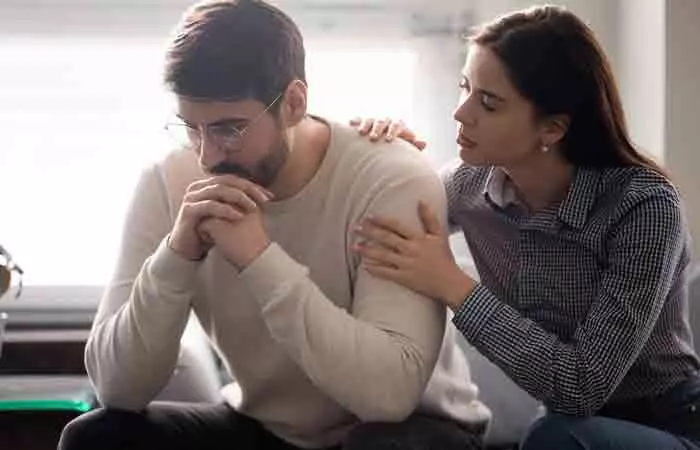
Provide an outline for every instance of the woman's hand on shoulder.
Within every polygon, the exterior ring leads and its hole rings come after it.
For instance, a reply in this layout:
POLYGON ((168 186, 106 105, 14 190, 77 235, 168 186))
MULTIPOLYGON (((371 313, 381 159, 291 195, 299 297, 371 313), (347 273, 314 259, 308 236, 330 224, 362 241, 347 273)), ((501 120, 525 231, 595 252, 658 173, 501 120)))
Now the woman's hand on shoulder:
POLYGON ((376 142, 383 138, 385 141, 390 142, 397 138, 401 139, 409 143, 421 151, 427 147, 427 142, 418 138, 416 134, 405 125, 404 121, 387 118, 383 120, 376 120, 372 118, 365 118, 357 117, 349 121, 350 126, 356 128, 361 136, 367 136, 371 142, 376 142))

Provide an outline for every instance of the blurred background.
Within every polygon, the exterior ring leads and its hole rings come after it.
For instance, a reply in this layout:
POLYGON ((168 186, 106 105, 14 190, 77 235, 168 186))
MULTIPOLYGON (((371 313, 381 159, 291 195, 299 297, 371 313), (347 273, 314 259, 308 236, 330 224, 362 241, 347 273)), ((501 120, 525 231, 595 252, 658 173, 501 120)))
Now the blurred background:
MULTIPOLYGON (((110 276, 118 247, 123 214, 142 166, 168 151, 161 127, 172 111, 169 97, 160 84, 162 53, 169 31, 190 2, 183 0, 0 0, 0 179, 3 189, 0 217, 0 240, 25 270, 29 296, 33 286, 102 285, 110 276)), ((430 158, 437 167, 456 156, 451 109, 456 105, 459 77, 465 49, 461 36, 472 26, 508 10, 529 6, 532 2, 516 0, 278 0, 278 4, 296 18, 307 40, 311 111, 343 122, 355 115, 401 117, 430 142, 430 158)), ((632 135, 638 145, 665 163, 685 196, 696 244, 700 243, 700 156, 700 87, 697 80, 700 73, 700 0, 569 0, 553 2, 565 5, 585 19, 596 32, 609 55, 621 87, 632 135)))
MULTIPOLYGON (((172 100, 161 85, 162 54, 170 31, 190 0, 0 0, 0 243, 24 270, 24 292, 19 301, 9 292, 0 303, 0 345, 5 340, 0 368, 0 449, 53 449, 64 423, 95 405, 83 364, 83 347, 103 286, 111 276, 120 243, 123 216, 142 168, 170 150, 162 127, 173 112, 172 100), (2 333, 4 312, 9 318, 4 339, 2 333)), ((508 11, 533 5, 531 0, 277 0, 278 4, 298 22, 306 39, 311 112, 344 122, 355 116, 400 118, 429 142, 429 161, 437 168, 457 157, 453 115, 466 48, 463 37, 474 25, 508 11)), ((568 7, 590 24, 610 57, 621 90, 632 137, 637 145, 664 165, 683 194, 698 256, 700 249, 700 0, 562 0, 550 2, 568 7)), ((468 355, 483 399, 495 413, 488 440, 490 448, 511 449, 536 413, 537 404, 473 351, 468 355)), ((226 379, 197 327, 185 333, 179 366, 159 399, 186 401, 218 401, 218 388, 226 379)), ((468 250, 455 239, 455 251, 466 268, 469 264, 468 250)), ((691 298, 700 299, 700 266, 696 265, 691 298)), ((700 308, 691 308, 691 323, 700 324, 700 308)))

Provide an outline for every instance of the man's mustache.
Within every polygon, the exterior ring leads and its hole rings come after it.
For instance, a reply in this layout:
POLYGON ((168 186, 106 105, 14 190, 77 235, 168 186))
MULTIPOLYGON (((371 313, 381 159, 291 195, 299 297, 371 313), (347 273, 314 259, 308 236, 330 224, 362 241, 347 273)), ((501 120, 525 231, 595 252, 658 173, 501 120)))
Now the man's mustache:
POLYGON ((252 173, 244 167, 238 164, 230 163, 224 161, 211 168, 206 171, 214 175, 235 175, 247 179, 252 179, 252 173))

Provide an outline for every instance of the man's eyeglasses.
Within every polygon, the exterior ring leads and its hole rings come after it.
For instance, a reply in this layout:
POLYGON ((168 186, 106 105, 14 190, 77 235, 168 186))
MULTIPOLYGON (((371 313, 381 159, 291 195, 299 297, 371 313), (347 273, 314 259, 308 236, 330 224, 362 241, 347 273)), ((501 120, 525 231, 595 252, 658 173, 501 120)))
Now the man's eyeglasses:
POLYGON ((249 121, 245 127, 241 128, 231 125, 224 124, 200 125, 196 126, 179 121, 167 123, 165 127, 166 130, 181 148, 196 150, 201 149, 202 141, 202 135, 206 132, 208 138, 212 140, 219 149, 225 152, 234 152, 239 151, 245 146, 245 139, 250 130, 276 103, 283 95, 281 92, 262 112, 249 121))
POLYGON ((0 245, 0 258, 4 259, 4 263, 0 262, 0 299, 9 290, 12 284, 12 273, 15 272, 19 275, 18 288, 14 298, 18 298, 21 294, 22 290, 22 280, 23 270, 13 261, 12 257, 6 249, 0 245))

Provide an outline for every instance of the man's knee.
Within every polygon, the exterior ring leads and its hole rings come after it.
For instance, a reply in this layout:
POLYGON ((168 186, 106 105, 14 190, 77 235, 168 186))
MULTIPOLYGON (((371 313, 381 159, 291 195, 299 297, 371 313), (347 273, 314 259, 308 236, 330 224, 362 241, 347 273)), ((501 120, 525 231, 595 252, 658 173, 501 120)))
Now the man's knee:
POLYGON ((528 431, 520 447, 521 450, 542 450, 546 449, 573 450, 582 450, 586 448, 580 440, 575 429, 580 428, 584 421, 590 419, 567 416, 558 414, 549 414, 535 422, 528 431))
POLYGON ((58 450, 73 450, 94 449, 98 448, 107 450, 121 448, 123 443, 118 437, 125 434, 125 429, 129 429, 129 422, 133 422, 138 414, 115 410, 99 409, 82 415, 67 424, 63 430, 58 446, 58 450))

